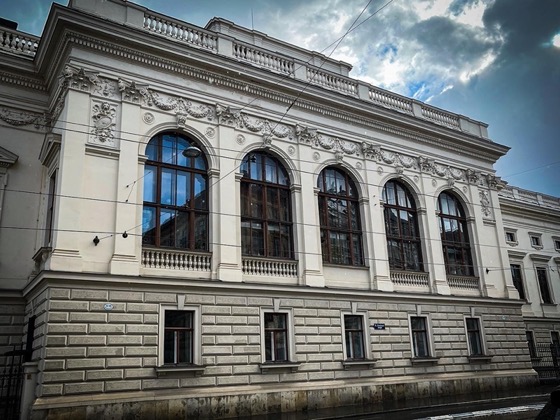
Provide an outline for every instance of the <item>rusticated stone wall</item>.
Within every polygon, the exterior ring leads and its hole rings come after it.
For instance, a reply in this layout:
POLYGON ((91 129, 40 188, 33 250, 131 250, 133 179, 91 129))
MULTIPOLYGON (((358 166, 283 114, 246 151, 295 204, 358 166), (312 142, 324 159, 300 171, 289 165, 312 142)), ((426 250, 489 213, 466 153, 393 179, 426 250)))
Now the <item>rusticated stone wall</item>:
POLYGON ((519 305, 480 300, 471 306, 468 300, 438 299, 429 296, 400 299, 398 304, 393 297, 343 296, 335 292, 294 296, 292 292, 278 293, 273 297, 260 288, 222 290, 216 288, 213 295, 203 288, 166 287, 159 290, 153 286, 148 290, 133 285, 125 289, 47 287, 35 300, 37 320, 35 358, 39 360, 39 398, 34 405, 35 419, 48 414, 53 419, 70 410, 73 418, 87 418, 106 413, 157 411, 163 413, 187 412, 195 416, 219 412, 222 416, 311 409, 375 402, 380 398, 396 398, 427 397, 522 386, 537 382, 531 366, 519 305), (158 376, 160 305, 176 306, 178 299, 184 299, 184 305, 199 308, 201 323, 201 361, 205 368, 198 374, 177 372, 158 376), (292 311, 293 323, 294 360, 300 364, 297 369, 261 371, 261 308, 271 308, 275 305, 292 311), (385 330, 369 330, 368 336, 374 365, 345 368, 342 341, 341 311, 365 312, 370 325, 380 322, 385 323, 385 330), (433 363, 413 364, 409 328, 409 314, 429 315, 435 357, 433 363), (474 314, 481 317, 489 360, 473 362, 469 358, 463 317, 474 314), (113 305, 109 312, 105 307, 106 303, 113 305))

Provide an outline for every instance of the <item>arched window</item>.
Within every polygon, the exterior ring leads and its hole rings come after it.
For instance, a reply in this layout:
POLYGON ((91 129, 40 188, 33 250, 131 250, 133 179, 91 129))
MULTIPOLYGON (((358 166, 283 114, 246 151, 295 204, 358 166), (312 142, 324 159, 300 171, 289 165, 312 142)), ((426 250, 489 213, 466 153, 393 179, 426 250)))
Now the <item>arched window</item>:
POLYGON ((293 228, 291 210, 290 183, 287 171, 276 158, 264 152, 254 152, 247 155, 243 160, 240 168, 243 175, 241 182, 241 205, 242 251, 243 255, 264 257, 294 259, 292 233, 293 228))
POLYGON ((208 194, 207 187, 208 183, 206 159, 202 154, 196 157, 183 156, 183 151, 189 147, 196 146, 195 142, 182 134, 173 132, 166 132, 157 135, 151 139, 146 148, 147 161, 144 172, 144 193, 142 229, 143 236, 142 241, 143 245, 149 245, 157 247, 167 247, 198 251, 208 251, 208 194))
POLYGON ((397 181, 388 181, 383 188, 384 214, 390 269, 399 270, 423 271, 423 267, 421 245, 418 226, 418 220, 415 202, 410 192, 404 185, 397 181))
POLYGON ((322 257, 325 263, 359 266, 363 266, 362 237, 359 206, 357 189, 347 173, 335 168, 330 167, 324 169, 320 174, 318 180, 319 193, 318 198, 321 234, 322 257))
POLYGON ((447 274, 456 275, 463 275, 470 276, 474 275, 471 252, 471 248, 469 240, 465 213, 463 207, 454 194, 447 192, 442 192, 438 198, 438 207, 441 237, 446 270, 447 274))

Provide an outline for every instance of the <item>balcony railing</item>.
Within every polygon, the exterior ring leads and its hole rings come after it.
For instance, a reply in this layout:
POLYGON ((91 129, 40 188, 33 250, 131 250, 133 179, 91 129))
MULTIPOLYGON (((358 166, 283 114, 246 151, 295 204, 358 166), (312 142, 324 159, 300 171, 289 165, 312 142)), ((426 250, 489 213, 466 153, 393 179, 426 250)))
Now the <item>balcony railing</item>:
POLYGON ((369 90, 369 96, 370 100, 377 104, 387 108, 393 109, 409 114, 413 114, 412 100, 408 98, 380 89, 376 87, 371 87, 369 90))
POLYGON ((297 269, 298 263, 296 261, 261 259, 262 258, 243 257, 242 262, 242 266, 243 274, 279 277, 297 277, 297 269))
POLYGON ((237 42, 233 42, 233 55, 236 59, 248 62, 257 66, 268 69, 275 72, 283 74, 293 74, 294 70, 294 61, 290 59, 253 46, 237 42))
POLYGON ((348 95, 357 96, 358 92, 358 84, 356 80, 344 77, 322 70, 311 67, 307 67, 307 78, 309 83, 325 87, 325 88, 341 92, 348 95))
POLYGON ((447 282, 451 288, 470 289, 479 289, 479 278, 470 276, 463 276, 447 275, 447 282))
POLYGON ((400 271, 395 271, 391 270, 390 277, 393 283, 406 286, 428 286, 429 282, 429 273, 422 272, 400 271))
POLYGON ((143 28, 148 31, 152 32, 186 43, 202 48, 217 52, 217 42, 218 36, 211 32, 183 22, 159 15, 151 13, 145 13, 144 16, 143 28))
POLYGON ((142 251, 142 267, 171 270, 188 271, 211 271, 211 254, 173 250, 155 249, 144 248, 142 251))
POLYGON ((6 28, 0 28, 0 49, 20 55, 25 55, 31 57, 35 56, 39 43, 40 38, 17 31, 6 28))

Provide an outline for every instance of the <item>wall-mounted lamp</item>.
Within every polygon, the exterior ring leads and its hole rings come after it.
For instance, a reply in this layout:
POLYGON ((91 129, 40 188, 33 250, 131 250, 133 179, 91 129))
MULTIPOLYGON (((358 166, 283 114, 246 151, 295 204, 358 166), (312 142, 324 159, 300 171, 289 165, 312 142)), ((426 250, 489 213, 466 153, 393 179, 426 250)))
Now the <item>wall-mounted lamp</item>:
POLYGON ((188 158, 191 157, 195 158, 201 155, 202 151, 197 147, 192 145, 183 150, 182 153, 183 156, 188 158))
POLYGON ((95 236, 93 240, 94 245, 97 246, 100 241, 101 240, 97 237, 99 236, 95 236))

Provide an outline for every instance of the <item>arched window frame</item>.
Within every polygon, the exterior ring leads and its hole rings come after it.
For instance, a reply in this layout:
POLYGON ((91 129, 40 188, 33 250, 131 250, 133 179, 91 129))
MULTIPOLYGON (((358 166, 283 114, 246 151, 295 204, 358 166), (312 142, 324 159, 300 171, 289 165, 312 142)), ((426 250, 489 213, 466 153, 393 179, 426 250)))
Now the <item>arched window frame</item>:
POLYGON ((241 164, 240 168, 242 175, 240 184, 241 218, 241 236, 242 254, 246 256, 294 260, 292 201, 289 176, 285 167, 278 158, 264 151, 255 151, 246 155, 241 164))
POLYGON ((463 205, 456 195, 449 191, 444 191, 438 196, 437 205, 442 247, 446 271, 447 275, 474 276, 474 271, 471 246, 469 236, 467 219, 463 205), (448 231, 451 235, 451 240, 449 234, 445 235, 448 231), (456 256, 453 260, 449 257, 456 256), (456 225, 457 229, 453 230, 456 225))
POLYGON ((422 247, 418 219, 418 214, 415 200, 408 187, 405 184, 393 179, 388 181, 384 186, 382 195, 383 197, 384 216, 389 262, 390 269, 397 270, 423 272, 424 268, 422 251, 422 247), (405 225, 403 216, 405 216, 409 224, 405 225), (392 215, 397 217, 392 218, 392 215))
POLYGON ((361 224, 360 202, 356 185, 347 172, 338 168, 330 166, 322 170, 318 178, 318 202, 321 237, 321 246, 323 262, 329 264, 357 266, 364 266, 363 239, 361 224), (344 208, 354 208, 353 218, 344 216, 344 208), (329 217, 329 202, 332 210, 336 205, 337 217, 329 217), (329 189, 329 182, 333 187, 332 181, 336 190, 329 189), (341 220, 341 214, 345 220, 341 220))
POLYGON ((146 147, 147 160, 145 164, 143 181, 144 185, 142 244, 149 247, 180 249, 190 251, 207 252, 209 244, 209 220, 208 163, 203 153, 194 157, 184 156, 182 152, 189 147, 199 147, 196 141, 181 132, 166 131, 152 137, 146 147), (166 227, 163 222, 164 215, 169 215, 166 227))

